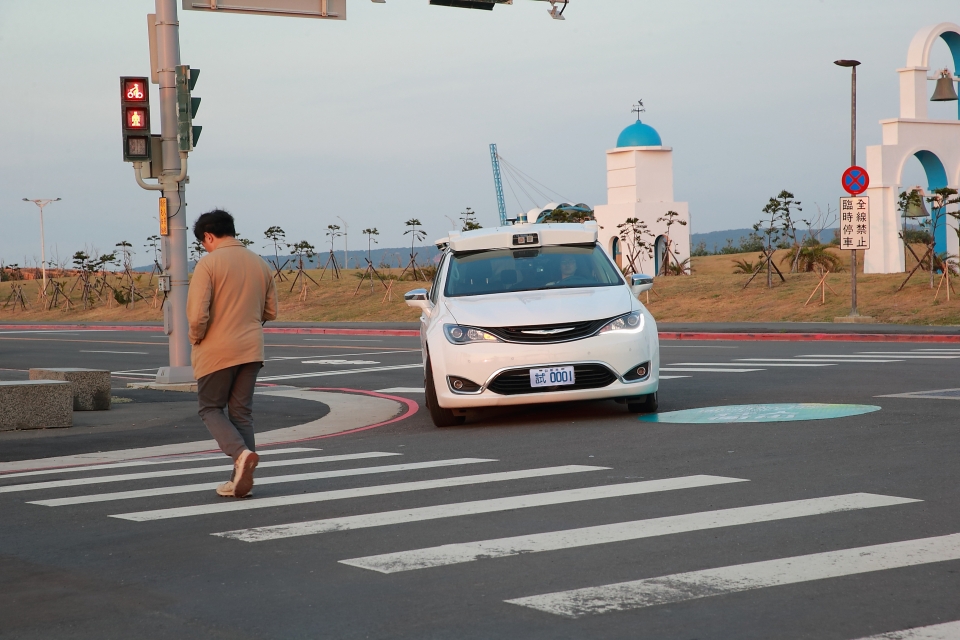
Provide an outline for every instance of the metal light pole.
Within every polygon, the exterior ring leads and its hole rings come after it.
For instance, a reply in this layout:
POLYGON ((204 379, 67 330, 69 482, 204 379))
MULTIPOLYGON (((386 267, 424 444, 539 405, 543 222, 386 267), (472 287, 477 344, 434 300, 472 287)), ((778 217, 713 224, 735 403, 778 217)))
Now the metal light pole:
MULTIPOLYGON (((856 140, 856 67, 862 63, 855 60, 838 60, 833 63, 842 67, 850 67, 852 72, 851 81, 851 155, 850 166, 856 166, 856 153, 857 149, 856 140)), ((857 305, 857 253, 855 248, 851 252, 851 317, 859 316, 857 305)))
POLYGON ((191 363, 186 306, 188 287, 188 249, 184 182, 181 173, 181 156, 178 143, 178 128, 176 68, 180 64, 179 31, 177 12, 178 0, 156 0, 156 26, 157 56, 159 72, 163 171, 160 183, 169 214, 169 235, 165 237, 162 246, 164 269, 171 277, 171 288, 164 306, 164 324, 169 336, 169 366, 158 370, 157 383, 189 382, 194 379, 191 363))
POLYGON ((340 219, 344 226, 344 231, 343 235, 345 240, 344 257, 344 269, 348 268, 348 231, 349 225, 343 218, 338 215, 337 218, 340 219))
POLYGON ((46 297, 47 282, 46 269, 43 212, 44 207, 53 202, 61 201, 60 197, 53 199, 33 199, 23 198, 23 201, 32 202, 38 206, 40 211, 41 252, 42 288, 40 293, 40 297, 46 297))

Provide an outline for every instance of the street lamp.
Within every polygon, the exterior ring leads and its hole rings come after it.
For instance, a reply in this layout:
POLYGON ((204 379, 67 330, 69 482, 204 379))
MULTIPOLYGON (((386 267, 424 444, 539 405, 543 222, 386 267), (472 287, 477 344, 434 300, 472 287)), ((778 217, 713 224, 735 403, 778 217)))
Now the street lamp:
MULTIPOLYGON (((851 80, 851 154, 850 167, 857 166, 856 157, 857 146, 856 143, 856 69, 861 63, 856 60, 838 60, 833 63, 838 66, 851 68, 852 73, 851 80)), ((851 317, 859 316, 857 304, 857 254, 855 248, 851 252, 851 317)))
POLYGON ((344 226, 344 230, 343 235, 345 240, 344 259, 344 269, 348 268, 348 237, 347 239, 348 231, 348 224, 343 218, 338 215, 337 218, 340 219, 344 226))
POLYGON ((40 211, 41 250, 42 287, 39 297, 45 297, 47 285, 45 253, 44 225, 43 220, 43 211, 44 207, 53 202, 62 200, 59 197, 54 199, 33 199, 23 198, 23 201, 32 202, 38 206, 40 211))

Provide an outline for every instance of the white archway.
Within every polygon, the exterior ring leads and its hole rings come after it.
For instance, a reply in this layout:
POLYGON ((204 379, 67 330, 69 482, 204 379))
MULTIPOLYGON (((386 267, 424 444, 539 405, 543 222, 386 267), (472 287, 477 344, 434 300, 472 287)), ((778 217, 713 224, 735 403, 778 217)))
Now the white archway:
MULTIPOLYGON (((897 201, 902 185, 902 175, 905 164, 913 156, 923 164, 929 190, 942 187, 960 188, 960 102, 958 102, 958 120, 929 120, 927 107, 929 88, 929 59, 932 46, 941 37, 946 43, 953 57, 955 81, 960 62, 960 24, 942 23, 921 29, 913 38, 908 48, 907 67, 898 70, 900 78, 900 118, 881 121, 883 143, 866 149, 866 168, 870 178, 870 187, 866 193, 871 199, 871 249, 865 252, 864 270, 868 273, 892 273, 905 271, 904 248, 899 236, 900 222, 897 201)), ((957 236, 943 225, 936 238, 937 250, 957 253, 957 236)))

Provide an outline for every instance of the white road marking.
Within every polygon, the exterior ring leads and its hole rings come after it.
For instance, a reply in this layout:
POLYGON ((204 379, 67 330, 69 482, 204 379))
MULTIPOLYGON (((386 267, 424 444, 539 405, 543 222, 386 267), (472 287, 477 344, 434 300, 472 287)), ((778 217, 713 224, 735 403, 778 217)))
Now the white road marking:
POLYGON ((737 359, 737 362, 748 363, 753 363, 757 365, 766 365, 773 362, 790 362, 813 363, 884 363, 901 362, 901 360, 889 359, 863 359, 819 358, 804 357, 804 360, 785 359, 749 358, 737 359))
POLYGON ((145 355, 149 355, 149 352, 129 351, 119 351, 97 350, 80 350, 79 353, 93 353, 116 354, 145 355))
POLYGON ((574 548, 725 527, 916 502, 920 500, 861 493, 710 511, 505 538, 447 545, 344 560, 341 563, 386 574, 524 554, 574 548))
POLYGON ((663 348, 700 348, 723 349, 738 349, 741 347, 735 346, 722 346, 705 344, 703 345, 665 345, 661 344, 660 347, 663 348))
POLYGON ((878 634, 867 637, 860 638, 857 640, 955 640, 960 637, 960 621, 953 621, 945 623, 907 629, 878 634))
POLYGON ((886 394, 873 397, 911 398, 924 399, 937 399, 960 400, 960 394, 956 395, 946 395, 947 393, 954 392, 952 393, 960 392, 960 388, 945 389, 910 392, 895 394, 886 394))
POLYGON ((146 521, 236 511, 321 502, 325 501, 451 487, 567 474, 609 469, 605 467, 575 465, 568 465, 555 467, 483 474, 383 485, 345 489, 240 501, 222 502, 216 504, 148 511, 115 515, 111 517, 136 521, 146 521))
POLYGON ((876 352, 857 352, 858 354, 871 356, 875 355, 925 359, 953 359, 960 358, 960 353, 952 352, 956 355, 950 355, 946 353, 932 354, 923 354, 919 353, 898 351, 884 352, 876 352))
POLYGON ((378 367, 357 368, 357 369, 306 373, 261 377, 257 379, 261 382, 284 380, 328 376, 373 372, 419 368, 423 367, 423 363, 409 364, 378 367))
MULTIPOLYGON (((0 474, 0 480, 30 476, 84 472, 95 472, 106 470, 139 466, 193 463, 214 460, 222 461, 226 454, 218 453, 216 454, 204 454, 184 455, 157 460, 139 460, 126 462, 86 465, 73 467, 48 469, 7 474, 0 474)), ((321 448, 297 447, 258 451, 260 456, 307 452, 320 452, 321 448)))
POLYGON ((304 338, 305 341, 326 341, 353 342, 381 342, 385 340, 381 339, 344 339, 334 336, 327 338, 304 338))
MULTIPOLYGON (((20 492, 25 491, 108 483, 208 473, 220 473, 234 470, 232 465, 227 465, 135 473, 130 474, 110 475, 22 484, 9 485, 0 487, 0 493, 20 492)), ((402 455, 398 453, 388 452, 367 452, 360 453, 302 458, 262 462, 258 465, 258 469, 277 467, 331 462, 402 455)))
POLYGON ((679 375, 668 375, 664 376, 662 375, 658 377, 661 380, 673 379, 688 378, 692 377, 693 376, 679 375))
MULTIPOLYGON (((539 493, 508 497, 407 509, 245 529, 213 534, 222 537, 249 542, 254 542, 356 529, 504 511, 608 498, 638 495, 648 493, 747 481, 742 479, 703 475, 539 493)), ((589 467, 583 470, 599 469, 589 467)))
POLYGON ((358 360, 326 359, 328 360, 305 360, 300 363, 305 364, 336 365, 359 365, 380 364, 378 361, 358 360))
MULTIPOLYGON (((791 362, 765 362, 761 364, 765 367, 816 367, 835 366, 827 363, 791 362)), ((718 363, 720 362, 708 363, 684 362, 680 363, 671 363, 671 366, 679 365, 680 366, 743 366, 742 362, 718 363)))
POLYGON ((849 358, 857 358, 864 359, 873 358, 876 356, 886 357, 893 356, 899 359, 953 359, 960 358, 960 355, 925 355, 900 352, 862 352, 857 354, 847 355, 840 354, 800 355, 796 358, 840 358, 844 359, 849 358))
POLYGON ((746 369, 740 368, 736 369, 728 368, 697 368, 675 367, 661 367, 659 371, 674 372, 701 372, 724 373, 743 373, 748 372, 763 371, 763 369, 754 368, 746 369))
POLYGON ((593 587, 513 599, 506 602, 572 618, 595 614, 629 610, 751 590, 960 559, 960 533, 945 536, 910 540, 703 570, 593 587))
POLYGON ((426 389, 418 387, 395 387, 394 388, 382 389, 376 391, 379 393, 424 393, 426 389))
MULTIPOLYGON (((371 467, 366 467, 260 478, 256 478, 256 486, 339 477, 345 477, 452 466, 496 461, 490 459, 460 458, 453 459, 371 467)), ((159 496, 215 489, 220 483, 205 483, 120 492, 33 501, 29 504, 48 506, 59 506, 159 496)))
POLYGON ((929 348, 925 348, 921 349, 914 349, 911 351, 924 352, 934 352, 955 353, 960 353, 960 349, 951 349, 929 348))

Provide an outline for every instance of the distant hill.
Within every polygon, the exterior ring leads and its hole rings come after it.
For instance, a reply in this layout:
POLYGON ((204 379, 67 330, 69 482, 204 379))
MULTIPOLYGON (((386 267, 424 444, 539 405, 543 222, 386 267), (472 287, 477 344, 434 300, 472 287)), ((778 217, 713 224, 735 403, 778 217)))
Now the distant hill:
MULTIPOLYGON (((405 266, 409 262, 410 246, 395 248, 376 248, 371 251, 371 259, 375 267, 379 267, 383 263, 395 268, 405 266)), ((431 264, 439 257, 439 252, 435 246, 431 245, 415 247, 417 263, 421 265, 431 264)), ((348 254, 349 268, 366 268, 366 263, 364 259, 367 255, 366 250, 351 250, 348 254)), ((323 253, 315 255, 313 259, 304 261, 304 266, 308 268, 322 268, 329 257, 329 249, 325 249, 323 253)), ((344 252, 340 249, 334 253, 339 267, 343 267, 344 252)), ((292 260, 285 268, 293 267, 294 263, 289 255, 280 255, 280 262, 281 266, 287 260, 292 260)), ((137 271, 151 271, 152 265, 133 267, 137 271)), ((276 258, 272 255, 261 254, 263 258, 272 261, 276 258)), ((188 264, 190 269, 193 269, 195 262, 191 260, 188 264)))

